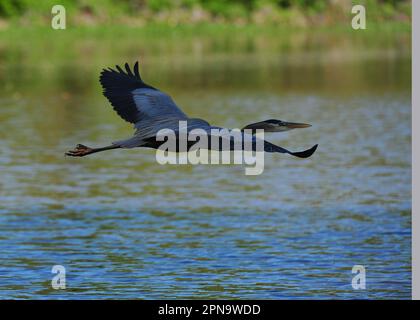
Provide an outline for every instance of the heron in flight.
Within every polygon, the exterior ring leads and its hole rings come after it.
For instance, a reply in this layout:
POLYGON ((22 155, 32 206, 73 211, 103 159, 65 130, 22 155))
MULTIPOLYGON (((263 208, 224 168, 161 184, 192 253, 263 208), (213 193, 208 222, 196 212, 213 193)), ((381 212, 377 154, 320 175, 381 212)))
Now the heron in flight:
MULTIPOLYGON (((100 82, 103 88, 103 93, 119 116, 128 122, 134 124, 135 132, 131 138, 114 142, 110 145, 103 147, 93 148, 80 144, 64 154, 74 157, 82 157, 87 155, 112 149, 142 147, 157 149, 163 142, 156 139, 158 132, 163 129, 172 129, 179 137, 179 121, 186 121, 188 133, 194 129, 202 129, 210 135, 212 129, 223 129, 210 125, 207 121, 196 118, 189 118, 175 103, 169 95, 145 83, 141 78, 138 67, 138 62, 136 62, 132 71, 126 62, 124 71, 118 64, 116 70, 111 68, 103 69, 100 75, 100 82)), ((280 132, 298 128, 308 128, 309 124, 271 119, 246 125, 241 131, 242 136, 251 131, 255 142, 255 134, 259 128, 267 132, 280 132)), ((301 152, 293 152, 264 140, 264 152, 286 153, 299 158, 309 158, 315 151, 318 145, 301 152)), ((213 149, 209 144, 208 149, 213 149)))

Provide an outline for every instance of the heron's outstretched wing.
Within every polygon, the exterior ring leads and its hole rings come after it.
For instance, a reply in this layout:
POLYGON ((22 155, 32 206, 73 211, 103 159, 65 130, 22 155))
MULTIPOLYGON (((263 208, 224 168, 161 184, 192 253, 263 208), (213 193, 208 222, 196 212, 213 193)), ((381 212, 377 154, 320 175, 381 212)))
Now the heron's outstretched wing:
POLYGON ((111 68, 103 69, 100 76, 100 82, 103 88, 103 94, 109 101, 117 113, 125 120, 134 124, 138 129, 144 120, 149 123, 164 118, 181 119, 187 119, 187 117, 174 102, 170 96, 155 88, 143 82, 140 76, 138 68, 138 62, 135 62, 132 72, 127 62, 125 65, 125 71, 117 65, 115 70, 111 68))

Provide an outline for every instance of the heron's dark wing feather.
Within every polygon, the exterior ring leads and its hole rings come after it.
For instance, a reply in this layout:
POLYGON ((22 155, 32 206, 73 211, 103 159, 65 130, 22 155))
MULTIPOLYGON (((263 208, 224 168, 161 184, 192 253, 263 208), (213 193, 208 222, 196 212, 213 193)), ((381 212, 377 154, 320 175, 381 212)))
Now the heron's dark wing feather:
POLYGON ((142 80, 138 69, 138 62, 136 62, 132 71, 126 62, 124 71, 118 64, 115 70, 110 68, 102 70, 100 77, 100 82, 103 88, 103 94, 110 102, 116 112, 126 121, 136 124, 136 127, 141 126, 141 121, 146 119, 150 121, 160 117, 171 117, 184 119, 186 116, 176 105, 173 101, 170 96, 147 84, 142 80))

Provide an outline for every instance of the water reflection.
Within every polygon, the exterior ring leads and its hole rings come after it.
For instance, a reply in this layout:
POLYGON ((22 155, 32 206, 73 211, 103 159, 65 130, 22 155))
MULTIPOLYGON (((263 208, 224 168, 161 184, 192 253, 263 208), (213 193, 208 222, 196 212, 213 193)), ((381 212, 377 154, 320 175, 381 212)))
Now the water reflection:
POLYGON ((374 40, 332 35, 315 37, 299 34, 294 37, 243 36, 239 37, 133 40, 122 37, 116 46, 106 35, 103 39, 83 39, 70 47, 70 39, 51 43, 48 57, 40 45, 6 43, 0 44, 0 136, 2 143, 0 154, 0 253, 0 296, 11 298, 102 298, 392 298, 409 298, 411 293, 411 210, 410 45, 407 37, 385 35, 374 40), (158 166, 151 150, 112 151, 82 159, 65 158, 62 153, 77 142, 99 145, 130 136, 131 128, 116 115, 101 94, 98 79, 100 67, 141 59, 143 76, 149 82, 169 92, 189 115, 204 118, 217 125, 235 127, 257 120, 274 118, 312 123, 311 129, 268 136, 269 140, 291 149, 301 149, 319 142, 320 148, 312 159, 302 161, 281 155, 267 155, 264 175, 254 177, 244 176, 243 168, 234 166, 158 166), (367 290, 354 292, 351 287, 351 267, 356 264, 365 264, 368 273, 367 290), (50 288, 51 268, 55 264, 66 265, 68 290, 59 292, 50 288))

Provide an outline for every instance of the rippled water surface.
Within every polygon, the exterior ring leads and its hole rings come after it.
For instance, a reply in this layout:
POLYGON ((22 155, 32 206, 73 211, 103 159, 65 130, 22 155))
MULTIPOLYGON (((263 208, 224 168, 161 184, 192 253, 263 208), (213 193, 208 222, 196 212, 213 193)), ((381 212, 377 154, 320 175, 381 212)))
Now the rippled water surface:
POLYGON ((411 294, 411 168, 410 35, 393 34, 364 39, 352 36, 298 34, 287 38, 254 35, 157 39, 84 38, 74 43, 68 39, 51 43, 47 36, 20 43, 7 40, 0 41, 0 298, 269 298, 409 298, 411 294), (279 154, 266 154, 264 174, 246 177, 243 166, 162 166, 157 164, 153 150, 114 150, 78 159, 64 157, 63 153, 78 143, 97 146, 128 137, 132 128, 116 115, 101 93, 98 78, 100 68, 138 59, 142 60, 141 71, 145 81, 168 92, 189 115, 206 119, 214 125, 240 127, 251 122, 272 118, 311 123, 312 128, 265 135, 268 140, 293 150, 303 150, 319 142, 319 148, 312 158, 302 160, 279 154), (52 265, 64 265, 67 272, 67 290, 51 290, 52 265), (353 291, 351 270, 354 265, 364 265, 367 271, 366 290, 353 291))

